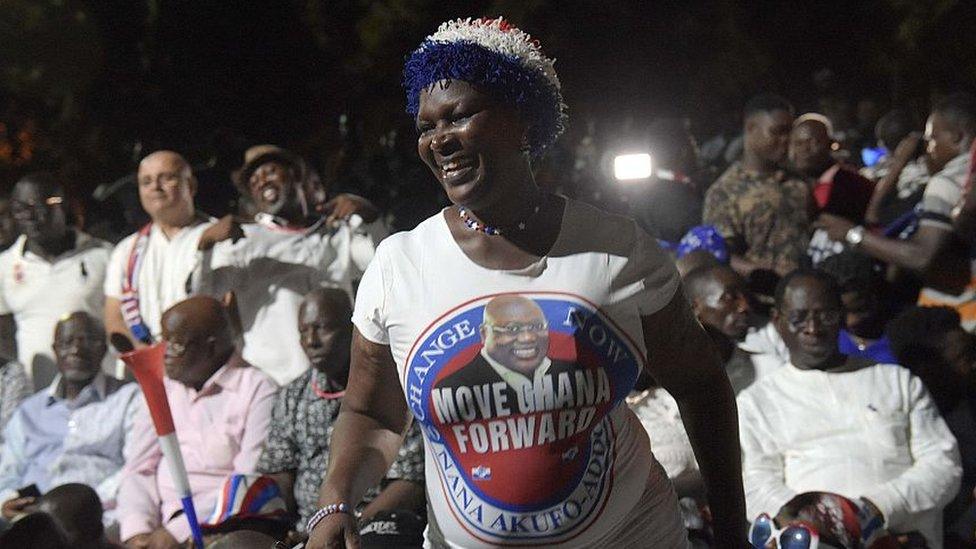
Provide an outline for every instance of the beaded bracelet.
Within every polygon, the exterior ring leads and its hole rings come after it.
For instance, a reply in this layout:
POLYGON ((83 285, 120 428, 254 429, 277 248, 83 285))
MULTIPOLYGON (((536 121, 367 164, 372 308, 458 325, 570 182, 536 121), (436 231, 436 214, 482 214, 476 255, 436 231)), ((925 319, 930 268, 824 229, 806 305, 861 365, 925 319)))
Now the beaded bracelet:
POLYGON ((330 515, 338 513, 352 514, 348 505, 344 503, 333 503, 325 506, 318 510, 309 520, 306 527, 306 531, 310 533, 321 520, 330 515))

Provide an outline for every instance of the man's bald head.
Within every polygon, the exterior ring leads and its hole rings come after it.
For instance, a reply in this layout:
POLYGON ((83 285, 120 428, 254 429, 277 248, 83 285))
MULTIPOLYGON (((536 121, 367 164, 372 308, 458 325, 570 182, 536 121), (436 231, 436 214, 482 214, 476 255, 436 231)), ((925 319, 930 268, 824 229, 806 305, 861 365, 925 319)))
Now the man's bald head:
POLYGON ((514 295, 505 295, 494 298, 486 305, 483 316, 484 320, 480 330, 485 351, 492 359, 511 370, 530 376, 546 357, 549 347, 548 325, 542 309, 533 301, 525 297, 514 295))
POLYGON ((352 312, 350 297, 344 290, 336 288, 317 288, 308 293, 304 298, 299 310, 298 326, 301 345, 313 368, 325 374, 328 379, 344 387, 348 377, 352 330, 351 316, 352 312))
POLYGON ((484 311, 484 319, 486 323, 494 322, 500 319, 506 320, 515 317, 520 317, 525 315, 529 315, 540 320, 544 321, 544 315, 540 307, 532 300, 521 296, 513 295, 507 295, 496 297, 487 304, 484 311))
POLYGON ((103 540, 104 534, 102 519, 102 504, 98 495, 94 489, 84 484, 76 483, 70 483, 55 487, 41 497, 38 503, 39 510, 49 514, 61 528, 66 537, 70 547, 95 547, 103 540))
POLYGON ((182 155, 177 152, 170 150, 159 150, 149 154, 140 161, 139 165, 139 169, 159 163, 165 164, 174 170, 188 176, 192 174, 192 170, 190 165, 182 155))
POLYGON ((184 226, 194 218, 194 205, 193 198, 197 189, 197 184, 190 165, 183 156, 173 151, 161 150, 149 154, 140 162, 137 176, 140 201, 145 210, 155 222, 176 226, 184 226))
POLYGON ((199 389, 213 374, 224 365, 233 353, 235 348, 235 335, 229 312, 220 302, 213 298, 205 296, 195 296, 176 304, 162 314, 162 335, 167 344, 164 360, 167 376, 186 385, 199 389))

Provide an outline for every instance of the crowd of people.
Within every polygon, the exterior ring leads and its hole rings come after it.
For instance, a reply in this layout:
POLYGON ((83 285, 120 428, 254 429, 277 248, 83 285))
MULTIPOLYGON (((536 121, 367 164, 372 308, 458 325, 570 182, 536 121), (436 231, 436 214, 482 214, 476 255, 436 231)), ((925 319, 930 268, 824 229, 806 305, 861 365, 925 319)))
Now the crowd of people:
POLYGON ((881 158, 860 166, 824 113, 796 114, 788 99, 764 92, 744 104, 739 152, 722 174, 705 178, 684 124, 656 124, 657 170, 604 213, 585 192, 566 197, 535 181, 533 168, 567 123, 559 83, 539 44, 501 19, 448 21, 410 55, 405 69, 408 109, 417 122, 418 152, 451 203, 426 219, 402 228, 403 207, 331 190, 303 158, 274 144, 250 147, 234 172, 237 210, 217 219, 201 213, 197 203, 205 189, 179 152, 158 150, 141 159, 135 179, 140 205, 151 221, 113 245, 82 231, 56 174, 38 171, 18 179, 0 207, 0 547, 175 548, 193 543, 179 488, 155 435, 149 405, 117 354, 164 343, 165 390, 204 540, 212 547, 330 547, 361 540, 364 546, 486 547, 516 543, 587 547, 742 547, 957 548, 976 547, 976 243, 976 97, 958 92, 935 102, 921 132, 901 109, 880 116, 874 131, 881 158))

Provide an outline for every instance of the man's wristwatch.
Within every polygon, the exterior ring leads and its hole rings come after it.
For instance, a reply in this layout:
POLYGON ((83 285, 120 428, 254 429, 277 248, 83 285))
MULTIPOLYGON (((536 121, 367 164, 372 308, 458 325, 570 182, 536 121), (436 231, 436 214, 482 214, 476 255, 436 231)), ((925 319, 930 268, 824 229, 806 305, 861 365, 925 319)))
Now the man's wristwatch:
POLYGON ((865 232, 865 226, 858 225, 848 230, 845 236, 845 241, 849 244, 851 248, 857 248, 863 240, 865 232))

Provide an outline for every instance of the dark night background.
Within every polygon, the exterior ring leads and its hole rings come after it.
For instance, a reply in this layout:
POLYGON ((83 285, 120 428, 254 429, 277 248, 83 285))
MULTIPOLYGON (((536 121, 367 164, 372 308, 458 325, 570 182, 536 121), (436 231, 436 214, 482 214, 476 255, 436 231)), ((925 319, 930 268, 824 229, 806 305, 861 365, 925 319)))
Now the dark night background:
POLYGON ((923 116, 933 95, 976 85, 976 3, 961 1, 872 0, 861 2, 739 2, 732 0, 673 2, 613 0, 589 1, 299 1, 256 2, 143 0, 6 0, 0 16, 0 184, 7 188, 23 171, 49 167, 65 174, 77 196, 129 173, 140 156, 159 147, 175 148, 197 162, 238 163, 239 143, 273 142, 302 152, 330 178, 341 178, 352 156, 369 154, 389 131, 407 125, 399 79, 403 57, 443 20, 462 16, 503 15, 540 40, 549 55, 555 57, 572 119, 568 141, 592 123, 613 134, 615 128, 638 128, 656 116, 687 116, 699 138, 737 126, 738 108, 747 97, 765 89, 786 95, 802 110, 816 108, 824 96, 836 97, 851 110, 859 99, 873 98, 882 110, 903 105, 923 116), (831 70, 834 78, 815 81, 815 72, 831 70))

